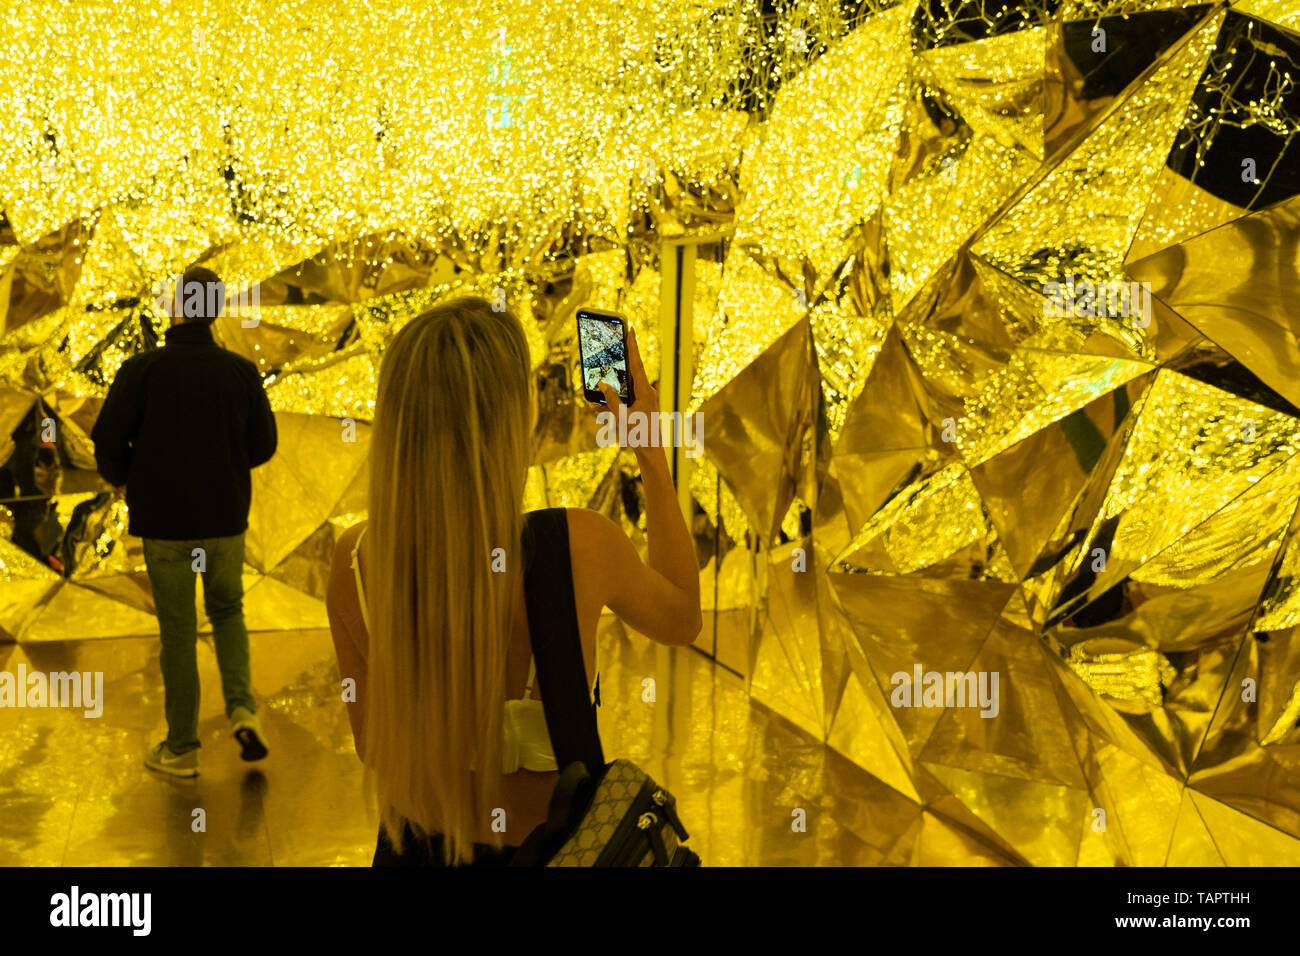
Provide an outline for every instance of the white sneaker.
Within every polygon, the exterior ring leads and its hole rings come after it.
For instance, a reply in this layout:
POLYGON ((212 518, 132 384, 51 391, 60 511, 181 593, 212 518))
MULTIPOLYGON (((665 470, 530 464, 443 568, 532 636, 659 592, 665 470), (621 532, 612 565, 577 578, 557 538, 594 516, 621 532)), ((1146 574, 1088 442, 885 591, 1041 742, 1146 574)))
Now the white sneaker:
POLYGON ((194 750, 178 755, 171 752, 164 741, 146 751, 144 761, 145 765, 151 769, 179 777, 193 777, 198 775, 198 751, 194 750))

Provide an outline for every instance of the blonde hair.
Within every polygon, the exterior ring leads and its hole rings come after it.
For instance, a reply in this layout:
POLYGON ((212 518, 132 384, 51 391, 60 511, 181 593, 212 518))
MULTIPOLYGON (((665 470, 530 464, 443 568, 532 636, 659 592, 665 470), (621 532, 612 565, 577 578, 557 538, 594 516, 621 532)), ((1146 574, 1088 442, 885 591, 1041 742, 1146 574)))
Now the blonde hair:
MULTIPOLYGON (((530 456, 533 415, 529 350, 521 322, 509 311, 495 311, 484 299, 462 298, 434 307, 407 324, 393 339, 382 359, 371 445, 366 593, 373 630, 370 639, 366 712, 366 759, 384 830, 400 853, 406 823, 419 837, 436 830, 442 833, 445 863, 472 857, 473 836, 500 803, 505 670, 515 589, 521 572, 522 503, 530 456), (492 571, 494 549, 504 550, 505 573, 492 571)), ((492 845, 501 848, 501 835, 493 830, 492 845)))

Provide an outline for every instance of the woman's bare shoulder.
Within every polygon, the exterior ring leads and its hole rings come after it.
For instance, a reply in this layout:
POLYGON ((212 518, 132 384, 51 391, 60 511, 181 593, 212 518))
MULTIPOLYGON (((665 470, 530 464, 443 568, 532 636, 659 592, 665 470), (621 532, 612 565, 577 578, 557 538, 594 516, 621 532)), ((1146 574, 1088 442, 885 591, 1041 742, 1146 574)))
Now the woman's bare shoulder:
POLYGON ((570 559, 576 573, 598 569, 607 561, 611 552, 612 536, 623 534, 620 528, 604 514, 585 508, 567 508, 566 514, 569 537, 570 559))
POLYGON ((339 537, 336 543, 333 558, 333 569, 348 568, 351 564, 351 553, 361 533, 369 523, 364 520, 345 530, 339 537))
POLYGON ((570 560, 575 580, 585 587, 595 589, 601 602, 605 602, 606 576, 612 565, 626 557, 623 550, 631 547, 623 530, 605 514, 588 509, 570 507, 567 511, 570 560))
POLYGON ((567 523, 570 534, 571 550, 582 549, 588 551, 597 550, 614 535, 622 535, 621 529, 610 519, 602 513, 583 508, 566 508, 567 523))

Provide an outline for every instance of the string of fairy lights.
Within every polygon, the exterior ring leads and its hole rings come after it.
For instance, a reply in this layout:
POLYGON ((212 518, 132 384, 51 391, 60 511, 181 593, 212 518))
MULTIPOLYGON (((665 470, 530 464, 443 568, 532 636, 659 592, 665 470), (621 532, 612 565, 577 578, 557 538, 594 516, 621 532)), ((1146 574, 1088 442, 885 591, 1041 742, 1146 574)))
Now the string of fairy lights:
MULTIPOLYGON (((3 0, 0 111, 12 119, 0 145, 0 205, 19 244, 30 243, 78 219, 94 225, 90 239, 76 238, 79 272, 68 314, 27 330, 19 345, 61 340, 74 361, 119 320, 111 308, 183 264, 218 248, 228 283, 259 281, 334 244, 383 233, 484 249, 483 273, 535 268, 573 233, 630 241, 633 208, 654 204, 670 178, 678 189, 735 181, 744 195, 694 385, 692 409, 712 395, 811 309, 822 356, 836 344, 830 420, 836 431, 891 318, 929 278, 942 250, 957 243, 1030 175, 1023 127, 952 95, 978 135, 950 155, 927 157, 924 176, 899 177, 894 154, 903 128, 949 146, 945 133, 915 123, 919 79, 956 91, 991 45, 961 43, 999 35, 1007 83, 1035 74, 1053 4, 956 4, 948 16, 923 4, 650 0, 632 14, 613 0, 579 0, 503 8, 478 0, 427 4, 390 0, 343 6, 321 0, 124 0, 3 0), (895 269, 892 309, 817 297, 847 283, 842 263, 869 269, 870 250, 859 248, 865 223, 881 212, 895 269)), ((1105 276, 1119 276, 1171 138, 1210 123, 1255 124, 1290 138, 1296 128, 1283 103, 1294 87, 1289 59, 1270 63, 1264 97, 1229 104, 1210 118, 1181 112, 1216 40, 1212 23, 1174 53, 1144 88, 980 235, 974 251, 1030 287, 1069 264, 1105 276), (1069 247, 1080 234, 1089 237, 1082 254, 1069 247)), ((299 346, 338 325, 337 311, 297 309, 278 316, 280 369, 303 373, 279 386, 281 407, 347 412, 371 379, 359 362, 342 393, 334 380, 306 376, 322 359, 299 346)), ((370 347, 409 310, 398 301, 363 310, 356 319, 370 347)), ((947 374, 949 342, 915 329, 907 343, 933 373, 947 374)), ((1056 14, 1122 16, 1129 4, 1076 0, 1056 14)), ((1207 88, 1232 64, 1233 50, 1215 57, 1207 88)), ((1017 386, 1015 406, 1036 402, 1036 390, 1017 386)), ((101 370, 99 385, 128 351, 125 345, 101 370)))
POLYGON ((20 240, 29 241, 76 216, 88 216, 115 203, 181 204, 217 234, 241 222, 296 247, 396 228, 419 236, 471 235, 488 224, 506 224, 525 242, 550 235, 558 224, 599 222, 628 190, 647 194, 667 169, 684 182, 708 183, 735 171, 718 164, 734 153, 707 139, 736 134, 727 124, 684 124, 690 114, 731 109, 770 81, 750 71, 755 44, 780 48, 772 62, 787 70, 817 52, 809 37, 844 27, 838 5, 820 1, 789 6, 780 29, 767 32, 758 2, 706 4, 651 0, 630 16, 622 3, 594 0, 531 7, 472 2, 426 5, 389 0, 343 5, 317 0, 204 2, 61 0, 29 4, 9 1, 3 14, 6 56, 0 69, 0 108, 13 122, 0 154, 9 218, 20 240))
MULTIPOLYGON (((1272 50, 1255 23, 1241 29, 1240 48, 1216 49, 1223 11, 1217 11, 1063 156, 1046 161, 1042 125, 1047 55, 1060 55, 1059 22, 1184 7, 1182 0, 1089 0, 951 3, 647 0, 548 0, 544 3, 284 0, 0 0, 0 205, 17 248, 68 228, 78 276, 65 306, 11 332, 0 350, 0 382, 42 375, 37 391, 97 395, 138 342, 124 335, 100 356, 96 345, 123 322, 121 306, 179 267, 216 251, 227 283, 260 281, 330 250, 330 269, 353 258, 394 263, 401 250, 362 238, 388 235, 443 252, 477 277, 458 288, 528 290, 522 274, 571 251, 574 237, 602 237, 601 249, 632 249, 638 218, 674 191, 739 195, 727 260, 700 270, 709 291, 689 410, 697 410, 805 316, 811 321, 830 433, 836 436, 894 322, 934 391, 961 395, 960 462, 944 464, 915 482, 856 532, 855 544, 881 536, 894 572, 916 573, 996 537, 969 470, 1159 363, 1148 335, 1103 329, 1146 365, 1088 352, 1084 339, 1104 323, 1025 325, 1024 353, 976 381, 956 332, 898 319, 964 242, 1006 285, 1007 323, 1032 314, 1038 287, 1065 269, 1121 278, 1137 236, 1154 245, 1207 230, 1217 209, 1194 194, 1151 219, 1152 195, 1177 137, 1193 137, 1202 163, 1218 127, 1258 128, 1290 142, 1300 128, 1290 109, 1297 62, 1272 50), (1262 87, 1247 94, 1227 79, 1241 58, 1264 62, 1262 87), (69 387, 65 379, 94 359, 95 375, 69 387), (1212 110, 1189 101, 1196 89, 1215 96, 1212 110)), ((1144 395, 1143 416, 1110 480, 1098 519, 1122 516, 1113 557, 1139 563, 1294 457, 1300 438, 1287 415, 1261 419, 1249 445, 1235 438, 1252 406, 1190 379, 1166 377, 1144 395), (1180 509, 1183 521, 1156 537, 1145 524, 1141 505, 1180 509)), ((418 290, 268 306, 265 326, 247 337, 277 412, 366 418, 373 409, 376 357, 391 330, 446 290, 436 278, 418 290), (334 349, 348 327, 357 330, 346 353, 334 349)), ((552 458, 530 477, 530 501, 586 505, 618 456, 610 449, 552 458)), ((1087 679, 1124 697, 1152 697, 1168 676, 1154 654, 1139 661, 1102 656, 1087 679)), ((747 524, 716 463, 701 462, 691 481, 695 499, 733 531, 747 524)), ((619 255, 596 269, 590 247, 584 267, 614 308, 626 273, 619 255)), ((1291 23, 1290 0, 1248 0, 1233 7, 1291 23)), ((988 580, 1014 581, 1019 576, 1003 550, 976 570, 988 580)), ((796 506, 778 522, 792 539, 802 532, 796 506)), ((1260 511, 1287 496, 1259 494, 1245 505, 1260 511)), ((535 322, 528 326, 535 357, 547 349, 535 322)), ((1271 479, 1292 488, 1300 471, 1271 479)), ((1172 572, 1153 564, 1148 581, 1172 572)))

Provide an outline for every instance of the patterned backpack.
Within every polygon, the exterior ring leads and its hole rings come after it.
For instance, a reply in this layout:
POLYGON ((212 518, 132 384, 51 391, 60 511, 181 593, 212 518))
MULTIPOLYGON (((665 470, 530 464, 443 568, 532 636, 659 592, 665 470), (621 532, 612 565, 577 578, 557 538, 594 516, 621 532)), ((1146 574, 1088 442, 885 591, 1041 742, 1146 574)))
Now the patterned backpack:
POLYGON ((578 635, 568 548, 568 534, 564 508, 529 513, 526 534, 525 590, 530 636, 545 716, 561 775, 552 794, 547 821, 534 829, 513 856, 510 866, 700 866, 699 856, 680 844, 689 837, 677 815, 675 798, 631 762, 620 759, 606 765, 595 720, 600 690, 597 682, 595 704, 588 698, 585 665, 578 635))

